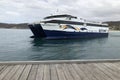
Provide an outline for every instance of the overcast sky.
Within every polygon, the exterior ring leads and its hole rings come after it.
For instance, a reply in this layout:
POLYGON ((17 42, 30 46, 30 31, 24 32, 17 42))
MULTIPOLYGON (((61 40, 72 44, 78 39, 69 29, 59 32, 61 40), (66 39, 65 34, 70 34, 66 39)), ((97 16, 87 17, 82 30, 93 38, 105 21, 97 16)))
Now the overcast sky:
POLYGON ((38 21, 42 18, 48 15, 53 14, 54 14, 58 9, 59 13, 65 13, 74 15, 79 17, 84 18, 88 20, 97 21, 111 21, 116 20, 114 21, 120 20, 120 0, 0 0, 0 22, 13 23, 18 23, 31 22, 38 21))

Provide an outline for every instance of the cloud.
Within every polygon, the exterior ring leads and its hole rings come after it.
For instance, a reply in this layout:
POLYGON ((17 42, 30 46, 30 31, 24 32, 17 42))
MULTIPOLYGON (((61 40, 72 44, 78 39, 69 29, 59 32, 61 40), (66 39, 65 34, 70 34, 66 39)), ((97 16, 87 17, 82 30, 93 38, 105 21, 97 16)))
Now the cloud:
POLYGON ((0 0, 0 22, 16 23, 27 22, 31 22, 38 21, 47 15, 54 14, 56 10, 59 10, 59 13, 66 13, 81 17, 89 20, 102 21, 116 20, 120 20, 119 18, 120 16, 120 1, 118 0, 0 0))

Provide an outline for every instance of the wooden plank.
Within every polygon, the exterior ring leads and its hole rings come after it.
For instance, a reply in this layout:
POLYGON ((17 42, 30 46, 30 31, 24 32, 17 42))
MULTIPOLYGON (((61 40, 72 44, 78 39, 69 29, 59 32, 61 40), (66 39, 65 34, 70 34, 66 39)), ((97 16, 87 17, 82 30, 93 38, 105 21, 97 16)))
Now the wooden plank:
POLYGON ((43 78, 44 74, 43 76, 44 70, 44 65, 40 64, 38 67, 38 68, 36 76, 36 80, 43 80, 43 78))
POLYGON ((9 71, 7 75, 2 79, 4 80, 10 80, 13 75, 14 75, 16 71, 19 67, 21 65, 14 65, 14 68, 13 66, 12 70, 9 71))
POLYGON ((13 67, 14 66, 8 66, 0 75, 0 80, 2 80, 8 73, 13 67))
POLYGON ((112 73, 112 75, 114 75, 116 77, 120 79, 120 76, 119 75, 120 75, 120 73, 117 73, 116 70, 108 65, 107 65, 107 63, 103 63, 104 68, 107 69, 110 73, 112 73), (105 65, 106 64, 106 65, 105 65))
MULTIPOLYGON (((120 65, 120 62, 115 62, 114 64, 118 69, 120 65)), ((113 64, 112 62, 111 64, 113 64)))
MULTIPOLYGON (((114 63, 114 65, 119 71, 120 69, 120 63, 116 62, 118 63, 114 63)), ((111 62, 111 64, 112 64, 112 63, 111 62)))
POLYGON ((72 64, 66 64, 67 67, 74 80, 82 80, 78 73, 76 72, 75 68, 73 68, 72 64))
POLYGON ((118 63, 106 63, 108 64, 103 63, 106 65, 109 64, 107 65, 112 67, 110 68, 114 68, 118 70, 116 71, 120 71, 120 62, 116 62, 118 63))
POLYGON ((8 66, 5 65, 1 65, 0 68, 0 74, 1 74, 3 70, 8 66))
POLYGON ((116 65, 112 63, 103 63, 103 64, 113 71, 117 73, 118 74, 120 74, 120 68, 118 67, 116 67, 116 65))
POLYGON ((57 71, 55 65, 51 64, 50 66, 50 70, 51 74, 50 72, 51 76, 51 80, 60 80, 58 78, 57 71))
POLYGON ((82 80, 89 80, 88 75, 87 76, 84 72, 85 67, 83 70, 77 65, 79 64, 72 64, 72 65, 75 70, 79 75, 81 79, 82 80))
POLYGON ((63 64, 62 68, 64 72, 64 74, 67 80, 74 80, 68 69, 66 64, 63 64))
POLYGON ((45 64, 44 67, 44 75, 43 80, 50 80, 50 73, 49 64, 45 64))
POLYGON ((26 66, 22 74, 19 79, 20 80, 26 80, 27 79, 32 66, 33 65, 26 65, 26 66))
POLYGON ((33 65, 30 72, 27 80, 35 80, 38 67, 38 65, 33 65))
POLYGON ((92 75, 91 75, 90 71, 86 68, 87 67, 82 64, 74 64, 75 68, 76 66, 76 71, 78 71, 80 76, 82 80, 96 80, 96 78, 92 75))
POLYGON ((45 63, 41 64, 29 64, 25 65, 21 64, 16 65, 10 64, 12 65, 4 64, 0 64, 0 80, 120 80, 120 62, 102 62, 96 63, 98 62, 93 63, 89 62, 91 63, 82 63, 76 62, 68 63, 64 62, 66 63, 52 64, 54 63, 44 64, 45 63))
POLYGON ((56 64, 56 66, 55 64, 56 68, 59 80, 66 80, 62 67, 62 64, 56 64))
POLYGON ((119 80, 120 78, 113 75, 113 73, 109 72, 109 68, 108 70, 102 63, 96 63, 98 64, 93 64, 96 66, 108 76, 111 78, 113 79, 111 80, 119 80))
POLYGON ((92 73, 98 80, 112 80, 109 76, 102 72, 98 67, 97 67, 93 65, 97 63, 92 63, 87 65, 86 65, 88 69, 89 67, 89 71, 90 69, 92 73))
POLYGON ((20 76, 21 76, 24 69, 26 65, 20 65, 19 69, 17 70, 14 76, 11 76, 13 77, 9 80, 18 80, 20 76))
POLYGON ((0 65, 0 72, 2 70, 5 65, 0 65))

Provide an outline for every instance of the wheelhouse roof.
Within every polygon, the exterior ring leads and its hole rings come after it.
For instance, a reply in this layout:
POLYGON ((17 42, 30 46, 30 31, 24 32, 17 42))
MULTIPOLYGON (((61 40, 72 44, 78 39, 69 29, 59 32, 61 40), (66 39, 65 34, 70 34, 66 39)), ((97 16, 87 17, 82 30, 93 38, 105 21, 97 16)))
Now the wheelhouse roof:
POLYGON ((45 17, 44 19, 57 18, 66 17, 71 18, 75 18, 76 19, 78 17, 66 14, 62 14, 64 15, 54 15, 45 17))

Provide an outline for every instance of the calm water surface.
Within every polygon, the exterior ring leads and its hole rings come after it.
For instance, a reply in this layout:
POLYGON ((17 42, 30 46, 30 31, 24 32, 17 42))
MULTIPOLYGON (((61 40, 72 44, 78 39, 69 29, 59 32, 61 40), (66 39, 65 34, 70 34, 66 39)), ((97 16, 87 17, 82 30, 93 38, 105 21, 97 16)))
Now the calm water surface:
POLYGON ((0 29, 0 61, 15 61, 15 60, 19 61, 31 60, 29 61, 33 60, 37 61, 42 60, 66 60, 83 59, 120 59, 120 32, 116 31, 114 31, 110 32, 109 37, 105 38, 87 39, 68 40, 47 40, 35 39, 29 38, 32 34, 30 30, 29 29, 25 30, 17 29, 0 29))

